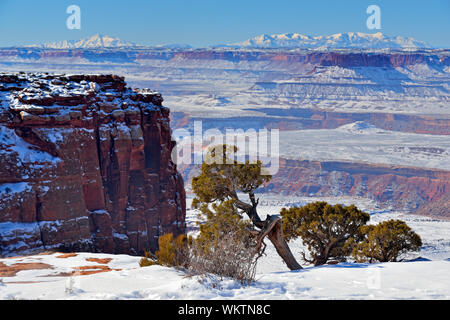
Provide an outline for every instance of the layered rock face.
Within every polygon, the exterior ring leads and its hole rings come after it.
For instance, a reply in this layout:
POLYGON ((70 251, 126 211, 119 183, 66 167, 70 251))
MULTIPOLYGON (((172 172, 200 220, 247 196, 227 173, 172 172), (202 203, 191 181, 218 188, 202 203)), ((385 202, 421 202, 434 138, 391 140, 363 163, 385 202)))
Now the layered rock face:
POLYGON ((156 250, 159 235, 172 232, 177 235, 185 232, 185 196, 183 180, 171 158, 173 144, 169 122, 169 109, 161 105, 163 100, 160 94, 147 90, 133 90, 127 87, 124 78, 110 75, 57 75, 20 73, 0 76, 0 256, 44 250, 85 251, 112 253, 141 254, 146 250, 156 250))
POLYGON ((401 210, 406 210, 422 214, 445 218, 450 218, 450 212, 448 208, 440 213, 425 208, 431 204, 448 199, 448 191, 450 187, 450 171, 375 164, 356 163, 333 161, 322 161, 292 160, 280 159, 280 170, 270 183, 265 187, 266 191, 281 192, 288 194, 297 194, 305 196, 350 196, 368 198, 376 201, 384 207, 391 207, 401 210))
MULTIPOLYGON (((449 203, 450 199, 450 172, 445 170, 429 169, 401 166, 352 162, 332 161, 293 160, 280 158, 279 170, 267 184, 261 188, 261 192, 269 192, 286 195, 295 195, 307 197, 330 197, 349 196, 357 198, 364 198, 373 200, 383 208, 391 208, 444 219, 450 219, 449 203)), ((187 182, 199 173, 199 166, 187 165, 179 168, 187 182)))
POLYGON ((117 49, 94 48, 88 49, 77 48, 73 49, 29 48, 0 48, 0 59, 5 60, 13 58, 18 59, 36 60, 50 58, 54 59, 61 58, 81 58, 85 61, 98 62, 140 62, 148 60, 178 61, 203 61, 220 60, 234 63, 247 62, 256 62, 273 63, 274 69, 292 69, 304 64, 327 66, 337 65, 343 67, 404 67, 416 64, 436 64, 442 67, 450 66, 450 58, 446 49, 438 50, 424 50, 416 52, 400 51, 394 51, 387 53, 368 50, 341 50, 327 51, 289 49, 267 50, 254 48, 250 50, 241 48, 231 49, 210 49, 206 48, 196 50, 179 48, 167 49, 137 49, 133 48, 117 49))

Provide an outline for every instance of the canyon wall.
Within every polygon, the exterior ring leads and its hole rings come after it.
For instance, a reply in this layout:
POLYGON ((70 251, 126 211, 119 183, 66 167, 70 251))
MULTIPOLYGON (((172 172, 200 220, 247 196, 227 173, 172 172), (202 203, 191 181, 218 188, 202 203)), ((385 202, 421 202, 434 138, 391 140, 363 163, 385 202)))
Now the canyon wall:
MULTIPOLYGON (((219 60, 233 63, 248 62, 263 62, 270 65, 276 69, 291 69, 304 64, 327 66, 336 65, 343 67, 386 67, 390 68, 403 67, 416 64, 430 64, 442 67, 450 66, 450 59, 446 50, 427 50, 414 52, 392 51, 388 53, 359 50, 336 50, 329 52, 325 51, 305 50, 271 49, 273 50, 220 48, 188 49, 179 48, 167 49, 156 48, 138 49, 129 48, 123 49, 60 49, 30 48, 0 48, 0 56, 1 60, 14 59, 23 59, 31 61, 68 58, 73 59, 84 59, 84 61, 121 63, 126 62, 142 62, 154 60, 173 61, 204 61, 219 60)), ((249 64, 248 68, 252 69, 249 64)))
POLYGON ((185 232, 185 196, 183 180, 171 158, 171 151, 175 144, 172 140, 169 122, 169 109, 163 106, 161 95, 153 91, 127 88, 123 78, 111 75, 57 75, 16 73, 0 75, 0 255, 23 254, 42 250, 83 251, 114 253, 141 254, 146 250, 156 250, 159 235, 171 232, 177 235, 185 232))
POLYGON ((378 202, 384 207, 391 207, 395 209, 416 212, 427 215, 439 216, 443 218, 450 218, 450 210, 437 214, 433 211, 428 212, 424 209, 426 205, 440 201, 448 196, 448 190, 450 190, 450 171, 376 164, 369 164, 352 162, 292 160, 280 159, 280 170, 273 178, 271 182, 265 186, 264 191, 282 192, 286 194, 297 194, 305 196, 349 196, 367 198, 378 202))
MULTIPOLYGON (((449 201, 450 179, 450 172, 445 170, 429 169, 402 166, 338 161, 325 161, 293 160, 280 158, 279 169, 270 182, 266 183, 259 191, 263 193, 268 192, 285 195, 294 195, 308 197, 347 197, 364 198, 373 200, 382 208, 390 208, 445 219, 450 219, 449 201)), ((185 180, 189 183, 194 176, 198 175, 200 170, 198 166, 191 165, 187 166, 179 166, 185 180)), ((261 195, 262 200, 265 195, 261 195)))

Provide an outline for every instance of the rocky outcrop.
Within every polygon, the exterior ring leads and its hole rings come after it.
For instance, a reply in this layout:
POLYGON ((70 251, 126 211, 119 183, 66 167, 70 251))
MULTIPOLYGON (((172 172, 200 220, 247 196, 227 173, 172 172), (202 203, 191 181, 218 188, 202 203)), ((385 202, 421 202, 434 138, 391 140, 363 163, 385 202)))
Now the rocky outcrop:
POLYGON ((432 216, 438 218, 450 219, 450 193, 447 193, 447 195, 443 197, 439 200, 430 202, 422 206, 418 209, 416 213, 418 214, 432 216))
POLYGON ((163 106, 161 95, 153 91, 127 88, 123 78, 111 75, 57 75, 20 73, 0 75, 0 255, 8 255, 46 250, 79 251, 137 254, 156 249, 159 235, 171 232, 177 235, 185 232, 185 197, 183 180, 171 158, 171 152, 174 145, 169 124, 169 109, 163 106))

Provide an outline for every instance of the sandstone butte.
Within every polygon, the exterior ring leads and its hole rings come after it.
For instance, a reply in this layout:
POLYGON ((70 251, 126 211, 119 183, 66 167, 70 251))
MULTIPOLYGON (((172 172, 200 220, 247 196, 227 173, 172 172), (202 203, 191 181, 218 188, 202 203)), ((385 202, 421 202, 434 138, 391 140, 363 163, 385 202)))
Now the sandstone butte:
POLYGON ((123 254, 141 254, 146 250, 156 250, 159 235, 166 233, 180 234, 185 232, 185 194, 183 180, 171 158, 171 152, 175 144, 172 140, 169 119, 169 109, 161 105, 163 100, 160 94, 146 89, 142 90, 128 88, 123 77, 111 75, 54 75, 38 73, 17 73, 13 74, 0 74, 0 256, 7 256, 52 250, 65 252, 82 251, 123 254))

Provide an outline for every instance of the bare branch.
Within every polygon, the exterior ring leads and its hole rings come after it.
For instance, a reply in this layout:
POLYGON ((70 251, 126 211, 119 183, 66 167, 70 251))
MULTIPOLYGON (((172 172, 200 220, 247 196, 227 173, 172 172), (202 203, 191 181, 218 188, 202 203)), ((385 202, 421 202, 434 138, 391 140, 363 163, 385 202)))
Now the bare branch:
POLYGON ((312 264, 316 263, 313 261, 315 260, 310 260, 306 258, 305 252, 301 252, 302 256, 302 259, 306 262, 312 264))

